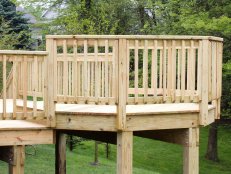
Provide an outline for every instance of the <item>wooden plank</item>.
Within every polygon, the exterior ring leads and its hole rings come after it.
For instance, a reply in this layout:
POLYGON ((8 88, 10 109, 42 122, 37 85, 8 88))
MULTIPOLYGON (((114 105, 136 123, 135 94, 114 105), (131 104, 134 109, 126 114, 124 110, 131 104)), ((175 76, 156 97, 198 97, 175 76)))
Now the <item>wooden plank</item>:
POLYGON ((214 101, 217 97, 217 92, 216 90, 217 86, 216 82, 217 84, 217 44, 214 42, 212 42, 212 55, 211 53, 212 59, 212 82, 211 81, 212 85, 211 83, 212 87, 212 98, 214 101))
POLYGON ((118 102, 118 87, 117 89, 118 84, 117 84, 119 80, 118 75, 118 40, 116 40, 114 41, 113 50, 113 64, 112 62, 113 72, 112 87, 112 97, 115 98, 117 104, 118 102))
POLYGON ((202 70, 202 73, 201 84, 204 84, 201 87, 202 95, 202 99, 200 103, 200 124, 203 125, 207 125, 208 113, 207 106, 208 108, 208 79, 209 73, 208 69, 209 49, 208 51, 209 46, 209 42, 208 40, 204 40, 202 41, 203 51, 202 70))
POLYGON ((83 88, 84 96, 86 99, 87 102, 88 93, 88 89, 87 91, 88 88, 87 81, 87 70, 88 72, 87 65, 87 59, 88 45, 86 38, 84 41, 84 57, 83 72, 83 76, 82 74, 83 80, 83 88))
POLYGON ((5 130, 0 132, 0 146, 20 145, 24 145, 41 144, 53 144, 54 140, 53 135, 53 130, 32 130, 29 129, 25 130, 5 130))
POLYGON ((172 42, 172 74, 171 72, 172 78, 172 90, 171 92, 172 100, 175 101, 176 93, 176 77, 177 79, 176 74, 177 67, 176 62, 176 57, 177 59, 176 54, 176 50, 177 52, 175 45, 176 47, 176 43, 174 39, 172 42))
POLYGON ((78 91, 79 86, 78 81, 78 69, 77 54, 77 50, 78 46, 77 44, 77 40, 74 40, 73 43, 73 52, 74 56, 73 71, 73 82, 72 87, 73 95, 75 98, 75 102, 79 102, 77 101, 78 91))
POLYGON ((133 132, 118 132, 117 135, 117 174, 132 174, 133 156, 133 132))
POLYGON ((99 68, 100 70, 100 65, 98 61, 98 40, 95 40, 94 45, 94 50, 95 58, 94 56, 95 60, 95 91, 96 103, 98 103, 98 99, 100 95, 100 73, 99 68))
POLYGON ((24 56, 23 67, 23 108, 24 118, 28 117, 27 116, 27 94, 28 78, 28 72, 27 74, 28 69, 28 65, 26 60, 26 56, 24 56))
POLYGON ((117 114, 118 114, 117 119, 117 129, 120 130, 124 129, 126 124, 126 110, 127 92, 127 82, 128 78, 127 69, 127 53, 126 55, 127 50, 127 46, 126 42, 128 42, 124 39, 120 39, 119 42, 119 57, 118 62, 119 60, 118 67, 118 76, 120 79, 118 85, 118 97, 117 114))
POLYGON ((48 126, 55 127, 56 123, 55 116, 55 111, 54 113, 55 108, 54 97, 54 90, 53 92, 54 86, 54 54, 53 49, 54 44, 53 43, 54 41, 50 39, 47 39, 46 42, 46 51, 47 49, 49 51, 49 55, 46 61, 46 81, 44 82, 48 83, 49 81, 49 86, 47 83, 46 85, 45 98, 46 102, 44 107, 45 111, 45 113, 47 116, 47 122, 48 126))
POLYGON ((212 97, 212 45, 211 41, 209 41, 208 46, 208 101, 211 101, 212 97))
POLYGON ((163 98, 165 102, 166 100, 166 94, 167 80, 167 42, 165 39, 163 42, 164 45, 163 50, 163 98))
POLYGON ((56 114, 57 118, 57 129, 74 130, 78 130, 97 131, 116 131, 117 129, 117 119, 115 115, 96 115, 98 116, 92 115, 78 115, 62 113, 58 113, 56 114))
MULTIPOLYGON (((105 63, 105 96, 107 99, 108 100, 109 96, 109 63, 108 58, 109 48, 108 41, 106 38, 105 43, 105 54, 106 58, 105 63)), ((109 101, 108 101, 107 101, 108 104, 109 101)))
POLYGON ((199 174, 199 128, 189 128, 188 131, 188 137, 187 139, 189 143, 187 144, 189 145, 184 146, 183 164, 183 174, 199 174))
POLYGON ((197 62, 198 60, 197 67, 197 89, 199 97, 199 100, 201 100, 202 96, 202 66, 203 52, 202 41, 199 41, 198 55, 198 59, 197 62))
POLYGON ((58 85, 57 79, 58 81, 57 64, 58 64, 57 59, 57 42, 55 39, 53 42, 54 46, 53 44, 53 50, 49 50, 53 52, 53 59, 54 73, 54 84, 53 89, 54 87, 53 91, 54 89, 54 100, 57 101, 57 93, 58 95, 57 91, 58 85))
MULTIPOLYGON (((64 40, 63 41, 63 57, 65 61, 64 60, 63 67, 63 92, 65 101, 67 102, 68 88, 68 61, 66 60, 67 56, 67 44, 66 42, 68 41, 64 40)), ((55 58, 55 55, 54 56, 55 58)), ((55 77, 55 74, 54 75, 55 77)))
POLYGON ((181 114, 175 113, 177 114, 167 114, 169 115, 162 114, 158 114, 154 116, 152 115, 146 115, 138 116, 130 115, 132 116, 127 115, 126 129, 124 130, 130 131, 147 130, 166 129, 185 128, 194 127, 198 126, 198 113, 189 113, 181 114))
POLYGON ((37 97, 36 93, 38 90, 38 60, 37 56, 34 57, 33 70, 33 117, 36 117, 37 115, 37 97))
POLYGON ((66 135, 62 133, 57 132, 56 135, 56 140, 57 142, 55 148, 56 156, 55 154, 56 159, 55 164, 55 170, 56 168, 55 173, 58 174, 66 174, 66 135))
MULTIPOLYGON (((18 63, 14 61, 13 64, 13 92, 12 90, 13 94, 13 119, 17 118, 16 117, 17 106, 16 105, 17 91, 18 87, 17 86, 17 77, 19 77, 17 73, 17 69, 18 63)), ((15 58, 16 60, 16 57, 15 58)))
POLYGON ((184 145, 186 146, 190 144, 189 143, 187 140, 188 136, 188 132, 187 129, 168 129, 166 130, 154 130, 140 131, 136 131, 134 132, 134 136, 135 136, 152 139, 175 144, 184 145))
POLYGON ((183 102, 185 98, 185 75, 186 67, 185 69, 186 61, 186 57, 185 46, 185 42, 186 41, 182 40, 181 56, 181 101, 183 102))
POLYGON ((6 55, 3 55, 3 70, 2 68, 3 72, 3 78, 2 76, 3 80, 3 119, 5 119, 6 115, 6 106, 7 108, 6 103, 6 86, 7 88, 6 83, 6 77, 7 79, 6 74, 6 63, 7 59, 6 55))
POLYGON ((135 40, 135 83, 134 81, 135 85, 135 103, 138 103, 138 91, 139 85, 138 87, 139 80, 139 76, 138 74, 139 70, 138 66, 139 62, 138 51, 139 41, 137 40, 135 40))
POLYGON ((9 165, 9 174, 24 174, 24 170, 25 158, 25 146, 14 146, 15 152, 14 151, 14 155, 16 162, 15 160, 15 165, 9 165))
POLYGON ((170 103, 172 102, 171 93, 172 86, 173 80, 172 76, 173 72, 172 65, 173 65, 172 50, 172 42, 167 42, 168 47, 167 50, 167 59, 166 57, 167 61, 167 70, 166 68, 167 74, 167 83, 166 81, 167 87, 167 98, 168 96, 167 100, 168 104, 170 101, 170 103))
POLYGON ((148 92, 147 94, 148 88, 148 40, 145 40, 144 42, 144 46, 143 61, 143 80, 144 96, 144 103, 147 103, 147 98, 148 94, 147 96, 148 92))
POLYGON ((157 79, 158 73, 157 75, 158 71, 158 62, 157 47, 158 43, 157 40, 154 40, 154 49, 152 51, 152 64, 153 62, 152 67, 152 73, 153 79, 152 77, 153 82, 152 83, 152 87, 154 88, 153 93, 155 98, 157 95, 157 91, 158 77, 157 79))

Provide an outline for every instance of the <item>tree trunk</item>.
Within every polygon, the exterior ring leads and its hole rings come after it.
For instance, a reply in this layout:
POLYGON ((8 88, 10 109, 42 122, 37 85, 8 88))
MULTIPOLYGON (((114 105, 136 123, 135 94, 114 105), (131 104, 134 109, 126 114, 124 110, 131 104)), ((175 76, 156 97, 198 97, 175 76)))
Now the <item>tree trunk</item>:
POLYGON ((217 132, 218 128, 218 124, 215 120, 215 122, 211 124, 211 126, 209 130, 208 142, 207 151, 206 156, 205 154, 206 159, 216 162, 218 162, 219 161, 218 156, 217 140, 217 132))

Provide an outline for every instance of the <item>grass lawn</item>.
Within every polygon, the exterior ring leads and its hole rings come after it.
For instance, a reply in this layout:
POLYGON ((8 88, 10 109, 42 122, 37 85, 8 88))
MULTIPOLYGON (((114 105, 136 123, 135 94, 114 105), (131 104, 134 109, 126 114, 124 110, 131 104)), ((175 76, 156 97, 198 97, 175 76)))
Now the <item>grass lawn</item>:
MULTIPOLYGON (((180 146, 152 140, 134 137, 134 174, 182 174, 182 149, 180 146)), ((92 165, 94 158, 94 141, 87 141, 75 148, 74 152, 67 151, 67 173, 70 174, 116 174, 116 148, 114 145, 110 145, 110 155, 109 159, 106 159, 105 150, 105 144, 99 144, 99 158, 100 164, 97 166, 92 165)), ((206 160, 204 157, 206 151, 208 128, 201 129, 200 140, 200 174, 231 174, 231 128, 225 128, 219 127, 219 153, 220 163, 214 163, 206 160)), ((54 145, 37 145, 36 148, 36 154, 34 154, 34 149, 27 146, 26 153, 27 151, 25 173, 28 174, 54 174, 54 145)), ((7 174, 7 164, 0 162, 0 174, 7 174)))

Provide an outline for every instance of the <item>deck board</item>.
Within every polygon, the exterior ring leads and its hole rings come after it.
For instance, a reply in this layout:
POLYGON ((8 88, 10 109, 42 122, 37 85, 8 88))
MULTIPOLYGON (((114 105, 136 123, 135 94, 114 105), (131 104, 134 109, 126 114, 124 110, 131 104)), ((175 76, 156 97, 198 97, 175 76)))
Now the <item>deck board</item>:
MULTIPOLYGON (((126 107, 126 111, 127 115, 145 115, 166 114, 187 113, 199 113, 199 104, 193 103, 174 103, 172 104, 156 104, 134 105, 127 105, 126 107)), ((116 113, 116 105, 105 105, 75 104, 56 104, 56 113, 78 114, 85 115, 115 115, 116 113)), ((13 112, 13 101, 9 99, 7 101, 7 113, 9 113, 13 112)), ((43 101, 37 101, 37 106, 38 110, 42 110, 44 109, 44 105, 43 101)), ((33 108, 33 101, 27 101, 27 107, 29 108, 33 108)), ((17 106, 23 106, 23 100, 17 100, 17 106)), ((214 106, 210 105, 208 105, 208 110, 210 110, 214 109, 214 106)), ((0 108, 0 113, 2 113, 2 108, 1 106, 0 108)), ((0 100, 0 106, 2 105, 1 104, 2 100, 0 100)))
POLYGON ((39 130, 46 129, 48 128, 44 125, 40 124, 27 121, 21 120, 1 120, 0 123, 0 131, 5 130, 39 130))

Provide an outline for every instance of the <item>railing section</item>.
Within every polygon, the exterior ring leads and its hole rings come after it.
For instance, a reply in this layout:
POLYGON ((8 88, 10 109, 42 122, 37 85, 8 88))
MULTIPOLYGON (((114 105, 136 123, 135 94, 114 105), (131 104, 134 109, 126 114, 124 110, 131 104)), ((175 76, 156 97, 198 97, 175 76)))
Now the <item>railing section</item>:
MULTIPOLYGON (((53 100, 48 108, 54 108, 54 102, 71 103, 100 104, 108 104, 117 105, 118 119, 118 129, 125 128, 126 118, 126 104, 144 104, 167 103, 178 103, 182 102, 187 103, 200 103, 200 124, 205 125, 208 118, 208 104, 210 103, 220 108, 221 88, 222 52, 222 39, 213 37, 175 36, 91 36, 77 35, 75 36, 47 36, 47 48, 50 53, 48 74, 55 78, 50 78, 49 83, 53 82, 54 87, 50 86, 50 90, 53 100)), ((54 112, 51 109, 50 117, 55 118, 54 112)), ((216 114, 219 118, 219 108, 216 114)))
POLYGON ((46 120, 44 110, 42 106, 38 106, 38 101, 44 100, 45 72, 45 59, 48 53, 44 52, 16 51, 12 51, 0 50, 0 67, 1 75, 0 79, 1 91, 1 100, 0 98, 2 108, 0 108, 0 119, 3 120, 46 120))

